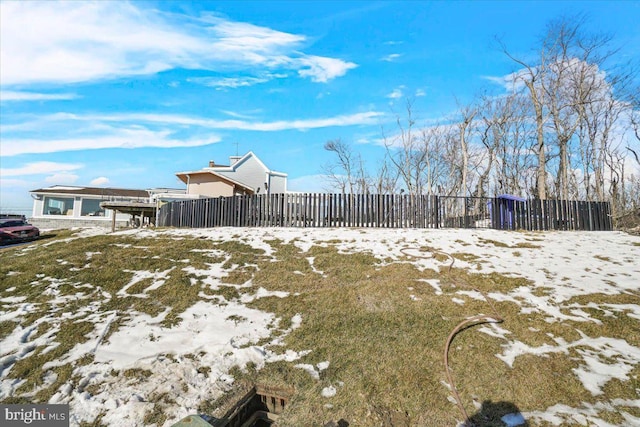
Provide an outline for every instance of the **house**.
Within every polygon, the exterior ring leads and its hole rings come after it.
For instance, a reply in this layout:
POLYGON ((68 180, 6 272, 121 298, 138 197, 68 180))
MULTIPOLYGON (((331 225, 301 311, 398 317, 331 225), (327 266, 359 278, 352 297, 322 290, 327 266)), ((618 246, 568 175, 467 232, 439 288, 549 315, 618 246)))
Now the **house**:
POLYGON ((239 194, 268 194, 285 193, 287 189, 287 174, 271 170, 251 151, 243 156, 230 156, 228 165, 218 165, 214 161, 210 161, 208 166, 196 171, 177 172, 176 176, 187 185, 186 193, 191 196, 208 197, 233 196, 239 194))
POLYGON ((125 226, 129 224, 134 216, 145 211, 140 216, 150 218, 155 214, 156 207, 163 202, 185 198, 193 198, 186 195, 185 190, 173 189, 147 189, 149 190, 54 185, 50 187, 38 189, 30 191, 33 201, 31 223, 41 228, 57 229, 62 228, 96 226, 125 226), (131 209, 121 209, 122 205, 131 209))

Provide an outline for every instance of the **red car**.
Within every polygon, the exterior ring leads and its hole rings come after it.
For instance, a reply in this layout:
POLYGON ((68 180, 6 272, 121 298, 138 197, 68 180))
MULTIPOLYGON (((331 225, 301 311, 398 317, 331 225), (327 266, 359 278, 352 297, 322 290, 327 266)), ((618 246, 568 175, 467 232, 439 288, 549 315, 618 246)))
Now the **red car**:
POLYGON ((0 218, 0 245, 16 243, 26 241, 38 239, 40 232, 38 228, 28 223, 25 219, 13 218, 8 218, 4 219, 0 218))

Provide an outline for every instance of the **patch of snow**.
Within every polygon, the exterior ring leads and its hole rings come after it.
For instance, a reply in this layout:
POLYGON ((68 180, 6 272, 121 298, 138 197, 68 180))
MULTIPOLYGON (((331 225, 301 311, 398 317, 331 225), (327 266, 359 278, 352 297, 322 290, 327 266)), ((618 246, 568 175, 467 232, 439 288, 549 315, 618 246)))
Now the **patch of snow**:
POLYGON ((155 358, 161 354, 178 350, 183 354, 203 351, 213 354, 229 352, 240 354, 247 353, 246 345, 270 335, 269 325, 273 320, 273 315, 230 302, 223 306, 213 305, 205 301, 200 301, 180 315, 183 320, 178 328, 165 328, 159 325, 167 313, 162 313, 154 318, 144 313, 137 314, 125 327, 121 328, 109 337, 109 343, 101 345, 95 352, 95 361, 108 364, 115 369, 122 369, 134 366, 137 362, 155 358), (234 315, 244 320, 231 323, 225 319, 234 315), (150 340, 150 335, 156 338, 150 340))
POLYGON ((321 392, 321 395, 326 398, 334 397, 336 395, 337 391, 335 387, 333 386, 330 386, 323 388, 321 392))
POLYGON ((478 331, 482 332, 490 336, 506 340, 506 335, 511 334, 511 332, 503 328, 497 323, 488 323, 478 328, 478 331))
POLYGON ((330 367, 330 362, 328 361, 323 361, 325 362, 321 362, 316 365, 319 371, 322 371, 328 369, 329 365, 330 367))
POLYGON ((296 329, 300 327, 302 323, 302 316, 299 314, 295 314, 291 319, 291 329, 296 329))
POLYGON ((325 275, 324 274, 324 272, 320 270, 316 269, 315 264, 314 266, 315 257, 308 257, 305 259, 307 259, 311 268, 313 272, 321 276, 325 275))
POLYGON ((140 271, 132 270, 124 270, 124 272, 129 273, 133 273, 133 276, 130 281, 117 292, 117 295, 122 296, 129 296, 128 289, 140 282, 147 279, 153 279, 153 283, 144 290, 143 294, 154 289, 158 288, 164 284, 170 273, 175 267, 172 267, 167 270, 159 272, 140 271))
POLYGON ((606 337, 589 337, 579 331, 581 336, 579 340, 569 343, 560 337, 554 338, 557 345, 544 344, 538 347, 532 347, 519 341, 513 341, 503 345, 504 351, 496 356, 512 368, 517 357, 526 354, 541 356, 553 353, 559 353, 568 354, 572 350, 582 357, 583 364, 573 371, 586 389, 594 395, 602 394, 602 387, 609 381, 615 378, 623 381, 627 380, 628 376, 640 359, 640 348, 631 345, 626 340, 606 337))
POLYGON ((0 302, 9 303, 15 303, 24 301, 28 297, 24 296, 12 296, 10 297, 1 298, 0 301, 0 302))
POLYGON ((430 285, 435 291, 435 295, 442 295, 442 290, 440 284, 440 280, 438 279, 418 279, 419 282, 424 282, 430 285))
POLYGON ((480 292, 475 290, 469 291, 464 290, 462 291, 457 291, 456 294, 465 295, 473 299, 481 301, 485 301, 485 297, 480 292))
POLYGON ((600 418, 600 413, 604 411, 609 412, 614 412, 622 416, 626 422, 622 425, 629 426, 635 426, 640 425, 640 418, 635 416, 624 410, 620 409, 620 406, 627 407, 640 408, 640 400, 630 401, 626 401, 620 405, 620 402, 615 402, 618 407, 612 405, 616 399, 611 402, 598 402, 594 403, 582 402, 582 406, 578 407, 572 407, 562 404, 557 404, 540 411, 524 412, 524 417, 533 422, 544 422, 555 426, 566 425, 569 421, 571 424, 588 425, 594 425, 600 427, 619 427, 619 424, 614 425, 600 418))
POLYGON ((260 286, 254 295, 244 294, 241 297, 241 303, 248 303, 260 298, 271 297, 284 298, 289 296, 289 292, 279 291, 269 291, 260 286))
POLYGON ((0 321, 6 321, 11 320, 18 319, 22 316, 27 314, 35 310, 35 304, 31 303, 22 303, 17 306, 13 311, 0 312, 0 321))
POLYGON ((304 351, 298 352, 288 349, 284 353, 278 355, 273 352, 269 350, 264 351, 265 357, 265 361, 269 363, 280 361, 292 362, 301 358, 305 356, 310 353, 310 350, 306 350, 304 351))
POLYGON ((318 370, 317 372, 314 366, 310 364, 297 364, 293 366, 300 369, 302 369, 310 374, 314 379, 319 380, 320 378, 318 370))

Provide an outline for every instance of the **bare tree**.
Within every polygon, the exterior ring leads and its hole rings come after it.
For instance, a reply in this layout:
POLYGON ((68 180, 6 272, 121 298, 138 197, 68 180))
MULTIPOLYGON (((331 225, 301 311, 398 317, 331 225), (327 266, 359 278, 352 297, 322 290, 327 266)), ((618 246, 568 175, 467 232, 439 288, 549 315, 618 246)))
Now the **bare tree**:
POLYGON ((386 194, 393 193, 397 190, 398 175, 398 171, 390 165, 387 152, 379 164, 371 183, 372 191, 378 194, 386 194))
POLYGON ((399 176, 406 188, 409 194, 415 195, 422 193, 422 177, 425 166, 426 151, 421 147, 421 143, 414 130, 415 122, 412 116, 412 102, 407 99, 406 106, 406 119, 402 120, 399 115, 396 117, 397 133, 393 136, 386 135, 383 129, 383 138, 389 160, 396 170, 399 176))
MULTIPOLYGON (((633 92, 630 102, 629 120, 630 120, 632 130, 634 133, 636 143, 640 143, 640 85, 633 92)), ((630 151, 638 165, 640 165, 640 148, 632 148, 629 144, 626 149, 630 151)))
POLYGON ((552 139, 557 149, 557 164, 556 195, 565 199, 569 197, 569 174, 572 149, 571 142, 580 124, 581 112, 585 106, 595 101, 597 96, 601 93, 598 89, 602 78, 599 74, 600 67, 615 51, 609 49, 611 37, 605 34, 589 34, 584 31, 584 19, 580 17, 564 17, 550 22, 538 48, 537 60, 533 63, 515 57, 502 45, 502 51, 522 68, 515 75, 515 79, 521 81, 527 87, 535 114, 537 137, 538 172, 537 176, 538 198, 546 198, 546 185, 544 181, 547 171, 547 161, 548 149, 545 144, 546 135, 545 122, 549 121, 552 139))
POLYGON ((459 147, 462 158, 461 171, 461 182, 460 186, 461 196, 465 197, 469 194, 468 181, 470 159, 469 158, 470 154, 469 143, 470 135, 473 129, 473 120, 477 113, 477 108, 473 105, 469 105, 462 107, 459 106, 459 121, 456 126, 458 131, 459 147))
POLYGON ((450 167, 447 161, 446 154, 447 150, 446 143, 447 137, 445 128, 435 125, 421 129, 420 134, 420 148, 424 154, 424 167, 422 170, 421 187, 424 193, 429 195, 440 194, 447 185, 446 181, 448 173, 450 167))
POLYGON ((327 141, 324 146, 324 149, 335 154, 337 159, 334 162, 326 164, 324 167, 325 172, 333 184, 339 188, 342 193, 348 193, 352 194, 356 185, 356 177, 353 170, 357 167, 356 159, 357 155, 353 151, 350 145, 339 139, 327 141))
POLYGON ((478 165, 478 183, 476 187, 475 195, 481 197, 489 193, 491 187, 495 194, 509 193, 523 196, 528 195, 529 186, 525 181, 532 167, 532 160, 529 154, 529 142, 531 135, 528 104, 522 95, 518 93, 513 93, 506 96, 497 97, 493 96, 484 96, 479 108, 480 121, 479 128, 479 139, 485 149, 486 159, 478 165))
POLYGON ((541 83, 544 79, 547 68, 547 52, 541 48, 538 54, 537 63, 530 63, 511 54, 507 49, 505 44, 500 42, 503 52, 512 60, 522 68, 519 72, 513 74, 513 86, 515 90, 517 82, 522 82, 527 89, 535 115, 536 133, 536 144, 534 149, 537 156, 536 183, 536 189, 537 197, 541 199, 547 199, 546 168, 546 155, 545 132, 544 128, 545 120, 544 94, 541 88, 541 83))

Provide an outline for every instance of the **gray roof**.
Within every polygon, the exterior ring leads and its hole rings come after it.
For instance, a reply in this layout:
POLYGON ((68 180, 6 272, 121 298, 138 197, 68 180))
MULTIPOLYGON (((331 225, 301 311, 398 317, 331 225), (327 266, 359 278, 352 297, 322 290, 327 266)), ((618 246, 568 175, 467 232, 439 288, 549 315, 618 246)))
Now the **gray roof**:
POLYGON ((105 198, 112 197, 148 198, 149 194, 148 190, 115 188, 93 187, 56 186, 45 188, 30 191, 31 193, 46 194, 57 194, 80 195, 89 195, 105 197, 105 198))

